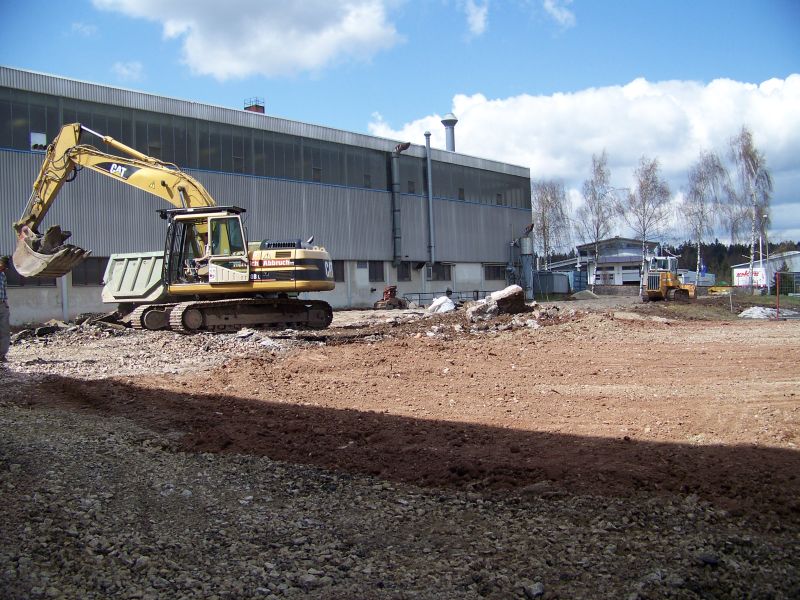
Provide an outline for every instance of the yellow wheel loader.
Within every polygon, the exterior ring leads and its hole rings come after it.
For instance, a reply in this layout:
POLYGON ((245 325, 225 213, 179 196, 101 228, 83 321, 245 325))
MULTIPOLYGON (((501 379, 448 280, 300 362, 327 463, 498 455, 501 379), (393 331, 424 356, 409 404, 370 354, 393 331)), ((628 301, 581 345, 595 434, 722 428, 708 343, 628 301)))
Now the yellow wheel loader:
POLYGON ((645 283, 643 301, 658 300, 666 300, 687 301, 691 299, 696 299, 696 288, 694 284, 685 284, 681 282, 677 270, 677 257, 671 256, 653 256, 645 263, 646 267, 643 275, 645 283))
POLYGON ((235 206, 219 206, 200 183, 173 164, 163 162, 76 123, 65 125, 48 150, 22 217, 13 226, 19 239, 12 259, 19 274, 26 277, 62 277, 89 256, 90 251, 65 243, 71 234, 55 225, 42 234, 37 230, 63 184, 73 180, 82 167, 158 196, 174 207, 158 211, 167 224, 165 251, 159 252, 111 255, 104 278, 103 301, 118 304, 121 320, 138 329, 172 329, 183 332, 235 330, 243 326, 253 326, 326 328, 332 321, 332 309, 326 301, 297 299, 298 293, 333 290, 334 286, 331 257, 325 249, 297 239, 248 243, 241 217, 245 210, 235 206), (113 155, 79 142, 83 131, 94 135, 124 156, 113 155))

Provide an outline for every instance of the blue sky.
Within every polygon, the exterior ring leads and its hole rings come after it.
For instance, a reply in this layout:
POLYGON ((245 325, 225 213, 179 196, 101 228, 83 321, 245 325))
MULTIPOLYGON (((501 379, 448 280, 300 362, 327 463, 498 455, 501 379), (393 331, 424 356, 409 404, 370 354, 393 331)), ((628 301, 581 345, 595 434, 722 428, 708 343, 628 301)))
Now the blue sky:
POLYGON ((800 240, 800 4, 797 0, 726 1, 472 0, 307 0, 300 2, 241 0, 75 0, 68 5, 40 0, 0 0, 0 64, 237 109, 251 96, 263 98, 271 115, 424 144, 423 131, 430 129, 434 145, 444 147, 440 118, 452 110, 460 120, 456 133, 458 151, 531 167, 533 177, 555 177, 564 180, 577 206, 581 181, 588 176, 592 152, 608 151, 614 185, 627 186, 640 156, 658 157, 676 197, 685 183, 687 169, 703 148, 726 154, 728 140, 747 124, 775 177, 771 235, 800 240))

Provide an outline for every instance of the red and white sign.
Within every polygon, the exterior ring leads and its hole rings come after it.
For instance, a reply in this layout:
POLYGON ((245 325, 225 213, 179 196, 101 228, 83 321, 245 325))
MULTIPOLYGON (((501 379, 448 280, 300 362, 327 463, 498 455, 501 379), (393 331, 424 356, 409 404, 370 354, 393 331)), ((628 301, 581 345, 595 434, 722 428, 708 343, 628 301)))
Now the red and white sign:
MULTIPOLYGON (((734 286, 747 287, 751 285, 749 268, 745 267, 746 268, 737 268, 733 269, 733 282, 734 286)), ((753 275, 752 284, 758 287, 762 287, 766 286, 766 281, 765 270, 758 268, 753 268, 753 275)))
POLYGON ((250 264, 253 267, 281 267, 292 266, 295 262, 291 259, 269 259, 257 260, 251 260, 250 264))

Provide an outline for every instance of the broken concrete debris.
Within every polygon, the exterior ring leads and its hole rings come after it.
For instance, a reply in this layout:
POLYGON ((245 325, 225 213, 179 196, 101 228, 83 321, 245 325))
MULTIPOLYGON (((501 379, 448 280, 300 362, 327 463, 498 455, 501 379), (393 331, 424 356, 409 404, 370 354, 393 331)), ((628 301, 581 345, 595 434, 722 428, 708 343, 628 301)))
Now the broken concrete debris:
POLYGON ((500 314, 517 314, 532 311, 536 305, 535 301, 531 304, 526 304, 525 299, 524 291, 519 285, 513 285, 504 289, 492 293, 484 299, 479 301, 467 304, 467 317, 472 322, 485 321, 493 318, 500 314))
POLYGON ((434 299, 430 306, 428 307, 427 312, 431 314, 436 314, 450 312, 456 309, 455 303, 447 296, 443 296, 434 299))

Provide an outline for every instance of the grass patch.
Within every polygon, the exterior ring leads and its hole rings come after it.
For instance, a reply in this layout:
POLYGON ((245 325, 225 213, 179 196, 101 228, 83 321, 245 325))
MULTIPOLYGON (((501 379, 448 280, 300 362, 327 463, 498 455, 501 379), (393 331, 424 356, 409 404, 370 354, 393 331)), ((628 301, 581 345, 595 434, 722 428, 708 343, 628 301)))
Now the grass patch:
MULTIPOLYGON (((734 303, 745 304, 749 306, 776 307, 776 296, 772 295, 751 295, 745 293, 734 295, 734 303)), ((800 297, 796 296, 780 295, 780 306, 788 308, 800 308, 800 297)))

